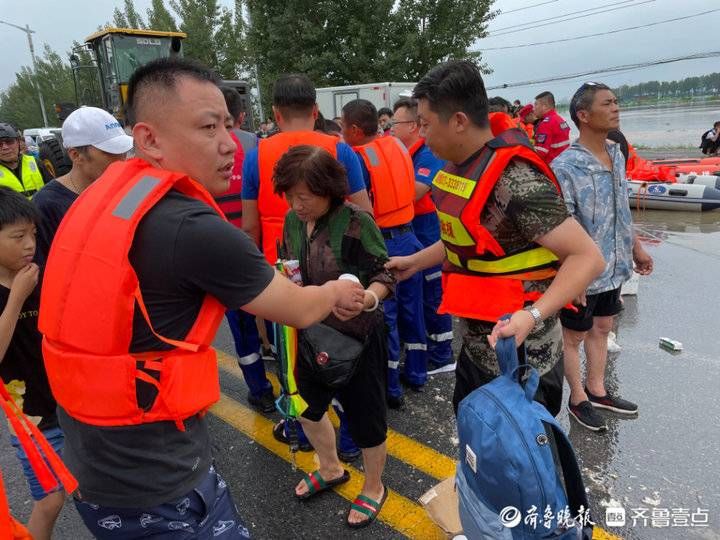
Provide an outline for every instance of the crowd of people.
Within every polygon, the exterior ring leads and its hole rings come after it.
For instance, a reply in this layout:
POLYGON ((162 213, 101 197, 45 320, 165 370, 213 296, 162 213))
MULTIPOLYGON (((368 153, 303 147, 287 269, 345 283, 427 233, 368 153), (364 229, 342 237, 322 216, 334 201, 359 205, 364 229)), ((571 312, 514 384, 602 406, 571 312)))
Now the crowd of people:
MULTIPOLYGON (((404 391, 422 392, 430 374, 455 371, 453 406, 499 374, 493 346, 498 338, 514 336, 522 359, 542 375, 535 399, 556 416, 563 407, 563 379, 570 383, 569 413, 580 425, 598 432, 606 428, 597 408, 631 416, 639 406, 607 391, 604 384, 608 335, 621 308, 620 287, 634 269, 648 275, 654 265, 633 232, 621 147, 607 137, 619 128, 619 106, 611 88, 599 82, 582 84, 571 100, 570 115, 581 136, 571 144, 568 123, 556 112, 554 94, 542 91, 531 106, 487 96, 481 74, 472 62, 452 61, 433 68, 416 85, 412 95, 378 111, 369 100, 351 100, 332 121, 319 115, 314 84, 303 74, 284 75, 274 82, 271 117, 256 134, 241 130, 245 113, 236 90, 221 87, 213 72, 192 61, 175 58, 154 61, 137 69, 129 83, 126 114, 132 137, 108 112, 87 106, 74 111, 62 125, 62 138, 73 168, 65 175, 51 180, 35 158, 21 152, 17 129, 0 122, 0 375, 80 483, 72 499, 86 526, 96 538, 134 538, 150 534, 202 535, 233 529, 228 538, 250 537, 226 484, 215 467, 205 411, 219 398, 219 379, 212 340, 224 316, 230 326, 250 405, 267 414, 275 410, 275 397, 264 362, 272 357, 272 322, 299 328, 297 390, 306 403, 297 433, 290 433, 287 421, 277 422, 272 435, 286 443, 298 436, 300 450, 318 452, 319 469, 301 477, 293 491, 303 501, 350 479, 342 464, 362 457, 365 480, 345 519, 351 528, 372 524, 389 493, 382 479, 386 456, 387 408, 404 409, 404 391), (275 270, 277 258, 298 264, 302 287, 275 270), (349 355, 331 381, 324 367, 333 349, 349 355), (332 403, 341 420, 338 441, 327 411, 332 403), (581 379, 580 344, 587 354, 586 383, 581 379), (461 333, 461 352, 453 359, 453 331, 461 333)), ((49 493, 40 485, 23 449, 14 438, 35 505, 27 527, 36 539, 49 539, 65 497, 61 487, 49 493)))

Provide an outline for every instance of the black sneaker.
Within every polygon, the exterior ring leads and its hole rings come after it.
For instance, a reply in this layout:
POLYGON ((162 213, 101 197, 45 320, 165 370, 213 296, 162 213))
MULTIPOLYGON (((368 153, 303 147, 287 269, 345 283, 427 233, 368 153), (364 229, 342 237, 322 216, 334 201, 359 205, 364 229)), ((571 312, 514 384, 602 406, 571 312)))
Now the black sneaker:
POLYGON ((247 399, 249 404, 256 409, 262 412, 267 413, 271 413, 276 411, 275 401, 275 397, 271 389, 264 393, 258 398, 256 398, 249 393, 247 399))
POLYGON ((607 427, 604 421, 594 409, 592 403, 586 400, 576 405, 572 405, 569 401, 568 406, 570 416, 574 418, 579 424, 590 430, 598 432, 601 431, 605 431, 607 427))
POLYGON ((636 404, 613 395, 609 392, 606 392, 606 395, 601 397, 591 394, 586 387, 585 391, 594 407, 609 410, 619 414, 633 415, 638 413, 638 407, 636 404))
POLYGON ((404 373, 401 373, 399 377, 402 384, 409 388, 413 391, 419 393, 423 393, 424 384, 420 385, 412 383, 404 373))
POLYGON ((338 458, 343 462, 348 464, 353 462, 357 460, 362 454, 361 450, 358 448, 352 451, 342 451, 338 446, 337 451, 338 458))
POLYGON ((387 395, 386 397, 387 405, 389 408, 398 410, 403 408, 404 404, 404 396, 395 396, 387 395))
MULTIPOLYGON (((282 420, 273 426, 272 433, 275 439, 280 442, 285 444, 289 444, 290 442, 284 431, 284 420, 282 420)), ((310 452, 314 450, 313 446, 312 446, 309 441, 304 443, 299 441, 299 451, 306 452, 310 452)))

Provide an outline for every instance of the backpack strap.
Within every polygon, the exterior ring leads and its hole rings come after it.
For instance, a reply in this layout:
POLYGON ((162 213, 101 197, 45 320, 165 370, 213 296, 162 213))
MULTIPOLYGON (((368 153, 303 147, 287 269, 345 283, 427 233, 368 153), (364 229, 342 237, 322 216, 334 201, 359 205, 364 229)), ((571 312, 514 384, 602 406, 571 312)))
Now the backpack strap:
MULTIPOLYGON (((584 515, 591 517, 589 514, 589 503, 582 478, 580 469, 571 445, 566 435, 553 418, 551 416, 552 422, 545 422, 545 424, 551 428, 562 472, 566 490, 570 512, 573 517, 578 516, 582 507, 584 515)), ((582 540, 591 540, 593 533, 593 525, 588 523, 587 525, 583 524, 582 535, 582 540)))
MULTIPOLYGON (((519 364, 517 349, 514 336, 499 339, 495 346, 495 351, 501 374, 519 383, 519 378, 515 378, 515 373, 518 372, 519 364)), ((509 320, 511 316, 509 313, 501 317, 500 320, 509 320)))

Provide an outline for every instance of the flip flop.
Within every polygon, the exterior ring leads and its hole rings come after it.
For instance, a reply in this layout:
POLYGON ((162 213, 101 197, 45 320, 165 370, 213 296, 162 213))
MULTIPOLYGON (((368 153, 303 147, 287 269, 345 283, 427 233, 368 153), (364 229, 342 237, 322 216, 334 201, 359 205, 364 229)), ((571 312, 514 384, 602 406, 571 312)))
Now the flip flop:
POLYGON ((350 473, 346 470, 344 470, 343 475, 335 479, 328 481, 324 480, 320 474, 319 470, 316 470, 309 474, 305 474, 302 479, 306 484, 308 488, 307 492, 301 495, 296 495, 297 498, 301 500, 306 500, 316 495, 346 482, 350 480, 350 473))
POLYGON ((388 496, 388 488, 383 484, 383 495, 380 501, 375 501, 364 495, 360 495, 352 502, 350 510, 354 510, 368 516, 368 519, 355 523, 351 523, 346 519, 347 526, 354 529, 365 528, 374 521, 381 510, 388 496))

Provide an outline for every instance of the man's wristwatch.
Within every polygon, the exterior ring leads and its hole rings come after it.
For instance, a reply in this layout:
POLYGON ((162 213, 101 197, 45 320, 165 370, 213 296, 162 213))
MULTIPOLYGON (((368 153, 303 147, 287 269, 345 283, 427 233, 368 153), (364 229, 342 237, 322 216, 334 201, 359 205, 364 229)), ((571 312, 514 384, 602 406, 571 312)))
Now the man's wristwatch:
POLYGON ((542 325, 542 315, 540 311, 537 307, 533 306, 528 306, 522 309, 528 312, 532 317, 535 323, 533 329, 534 330, 538 330, 542 325))

